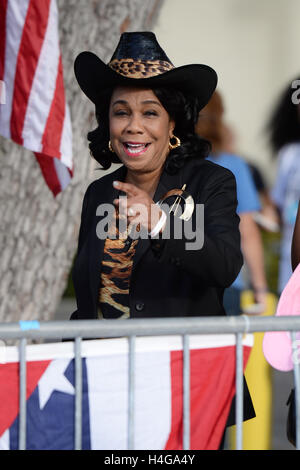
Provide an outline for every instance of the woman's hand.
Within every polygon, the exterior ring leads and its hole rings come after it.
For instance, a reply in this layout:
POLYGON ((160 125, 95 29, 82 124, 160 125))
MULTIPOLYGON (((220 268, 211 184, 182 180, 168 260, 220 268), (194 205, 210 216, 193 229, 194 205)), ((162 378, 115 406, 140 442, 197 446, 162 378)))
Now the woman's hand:
POLYGON ((142 190, 133 184, 114 181, 113 186, 119 190, 123 191, 127 197, 122 197, 113 201, 115 205, 119 207, 119 212, 126 215, 128 221, 128 225, 142 226, 146 229, 148 233, 151 233, 161 218, 162 212, 160 208, 151 198, 146 191, 142 190))

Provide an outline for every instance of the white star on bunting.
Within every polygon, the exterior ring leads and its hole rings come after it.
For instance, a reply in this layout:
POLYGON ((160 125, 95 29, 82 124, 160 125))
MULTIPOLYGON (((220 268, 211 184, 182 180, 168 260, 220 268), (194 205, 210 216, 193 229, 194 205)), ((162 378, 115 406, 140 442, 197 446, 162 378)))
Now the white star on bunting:
POLYGON ((65 376, 64 373, 70 363, 70 359, 57 359, 52 361, 41 378, 38 384, 39 392, 39 397, 40 409, 42 410, 45 406, 50 397, 55 390, 73 395, 76 393, 74 387, 65 376))

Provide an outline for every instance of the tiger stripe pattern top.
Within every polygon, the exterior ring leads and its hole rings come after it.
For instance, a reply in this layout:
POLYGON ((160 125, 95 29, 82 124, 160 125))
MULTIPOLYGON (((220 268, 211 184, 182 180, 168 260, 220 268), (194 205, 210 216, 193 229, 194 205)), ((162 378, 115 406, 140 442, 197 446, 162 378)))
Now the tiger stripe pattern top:
POLYGON ((117 212, 108 231, 108 235, 105 241, 101 271, 101 278, 99 296, 99 301, 98 318, 111 319, 124 319, 130 317, 129 297, 130 281, 135 251, 138 240, 133 240, 129 248, 125 247, 125 243, 127 236, 127 232, 120 233, 116 221, 119 217, 117 212), (111 235, 115 233, 116 239, 111 235))

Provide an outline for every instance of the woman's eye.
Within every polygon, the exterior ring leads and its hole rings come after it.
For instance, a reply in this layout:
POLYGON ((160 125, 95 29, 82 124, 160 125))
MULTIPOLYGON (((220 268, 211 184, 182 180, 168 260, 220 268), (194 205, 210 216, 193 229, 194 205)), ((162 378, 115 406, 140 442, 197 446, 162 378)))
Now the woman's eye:
POLYGON ((116 110, 114 113, 115 116, 122 116, 127 114, 128 113, 124 110, 116 110))
POLYGON ((146 112, 145 110, 145 115, 148 116, 157 116, 157 112, 153 110, 147 110, 146 112))

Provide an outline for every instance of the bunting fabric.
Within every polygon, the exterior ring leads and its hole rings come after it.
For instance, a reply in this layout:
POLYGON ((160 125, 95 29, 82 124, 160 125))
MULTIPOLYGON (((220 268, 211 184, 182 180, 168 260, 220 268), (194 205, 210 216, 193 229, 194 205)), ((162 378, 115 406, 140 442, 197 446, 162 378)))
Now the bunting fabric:
POLYGON ((62 58, 59 46, 58 23, 58 12, 56 0, 0 0, 0 81, 1 85, 0 114, 0 134, 33 152, 39 164, 47 185, 55 196, 67 186, 73 174, 72 141, 72 134, 70 114, 66 101, 64 88, 62 58))
MULTIPOLYGON (((161 337, 136 337, 134 388, 134 450, 179 450, 183 448, 183 363, 182 338, 177 336, 161 337)), ((125 337, 103 340, 91 340, 82 342, 82 449, 126 450, 128 446, 128 341, 125 337)), ((74 449, 75 370, 74 365, 74 346, 71 342, 27 346, 26 354, 27 364, 27 424, 26 449, 74 449)), ((190 434, 191 450, 211 450, 219 448, 235 390, 235 335, 192 335, 190 339, 190 434)), ((18 347, 0 347, 0 449, 17 449, 19 433, 19 382, 18 347)), ((243 343, 245 367, 253 342, 253 335, 245 335, 243 343)))

